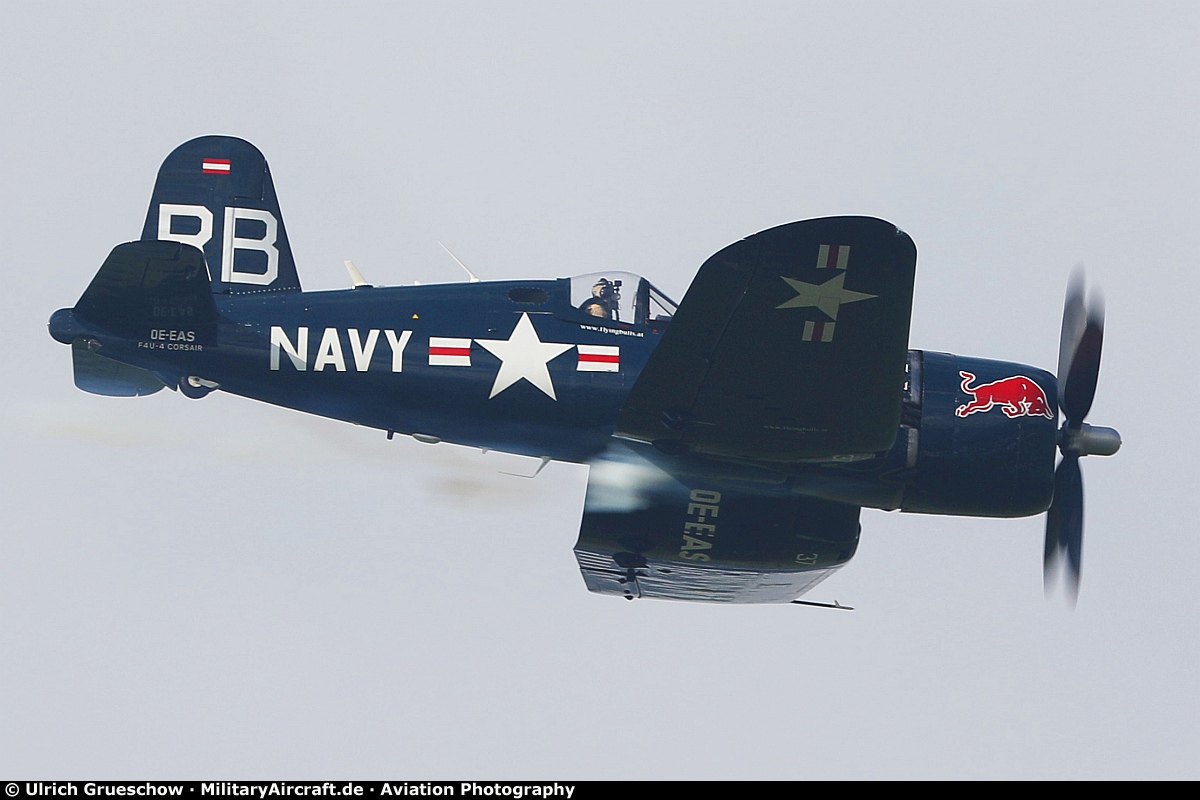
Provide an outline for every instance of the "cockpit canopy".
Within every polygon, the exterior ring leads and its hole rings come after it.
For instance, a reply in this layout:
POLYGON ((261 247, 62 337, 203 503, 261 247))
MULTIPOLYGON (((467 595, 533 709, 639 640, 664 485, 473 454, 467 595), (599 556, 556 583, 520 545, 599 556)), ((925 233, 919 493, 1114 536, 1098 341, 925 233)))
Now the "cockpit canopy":
POLYGON ((665 296, 644 278, 628 272, 612 271, 594 273, 570 278, 572 306, 599 321, 622 322, 640 325, 648 322, 669 320, 675 312, 677 304, 665 296))

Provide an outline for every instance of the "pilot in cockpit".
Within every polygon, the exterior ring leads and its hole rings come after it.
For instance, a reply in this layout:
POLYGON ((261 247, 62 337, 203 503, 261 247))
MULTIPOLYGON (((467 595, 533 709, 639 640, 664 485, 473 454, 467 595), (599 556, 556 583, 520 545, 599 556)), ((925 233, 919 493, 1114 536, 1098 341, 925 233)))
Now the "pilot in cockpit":
POLYGON ((600 278, 592 288, 592 296, 583 302, 579 308, 592 316, 612 320, 619 320, 620 294, 621 280, 611 281, 606 278, 600 278))

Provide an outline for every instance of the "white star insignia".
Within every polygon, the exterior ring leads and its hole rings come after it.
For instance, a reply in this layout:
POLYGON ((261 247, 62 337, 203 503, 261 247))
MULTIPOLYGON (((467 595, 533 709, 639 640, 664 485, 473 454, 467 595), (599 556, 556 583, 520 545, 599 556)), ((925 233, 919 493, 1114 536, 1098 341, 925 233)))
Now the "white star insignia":
POLYGON ((823 284, 811 284, 780 276, 798 294, 794 298, 776 307, 777 309, 807 307, 816 307, 832 320, 836 320, 840 305, 873 298, 877 296, 843 288, 846 273, 841 273, 823 284))
POLYGON ((548 369, 549 362, 575 346, 571 344, 541 342, 527 312, 522 314, 508 340, 494 340, 474 339, 477 343, 502 361, 489 397, 491 399, 520 380, 526 380, 552 399, 557 400, 552 381, 548 369))

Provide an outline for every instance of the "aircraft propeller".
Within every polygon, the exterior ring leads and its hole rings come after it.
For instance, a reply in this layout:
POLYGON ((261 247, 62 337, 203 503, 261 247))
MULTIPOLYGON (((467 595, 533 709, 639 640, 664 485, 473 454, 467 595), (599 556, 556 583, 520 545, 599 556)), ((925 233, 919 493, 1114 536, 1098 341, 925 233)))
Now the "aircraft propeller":
POLYGON ((1077 598, 1081 574, 1083 525, 1083 489, 1079 458, 1088 455, 1113 455, 1121 446, 1120 434, 1115 429, 1085 424, 1084 420, 1091 408, 1097 386, 1103 341, 1104 311, 1102 300, 1094 293, 1089 304, 1085 302, 1083 274, 1077 270, 1070 279, 1065 300, 1059 354, 1058 376, 1059 404, 1065 419, 1059 431, 1058 442, 1062 457, 1055 471, 1053 500, 1047 514, 1044 553, 1044 580, 1048 593, 1061 558, 1065 553, 1068 581, 1067 590, 1072 602, 1077 598))

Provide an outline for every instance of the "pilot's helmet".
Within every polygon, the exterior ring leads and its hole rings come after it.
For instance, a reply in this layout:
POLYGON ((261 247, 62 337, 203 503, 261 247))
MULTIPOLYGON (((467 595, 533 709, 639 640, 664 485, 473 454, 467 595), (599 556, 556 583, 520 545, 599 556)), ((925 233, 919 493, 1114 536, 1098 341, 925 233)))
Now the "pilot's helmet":
POLYGON ((607 300, 618 300, 620 296, 619 286, 622 286, 620 281, 612 281, 602 276, 594 285, 592 289, 593 296, 607 300))

